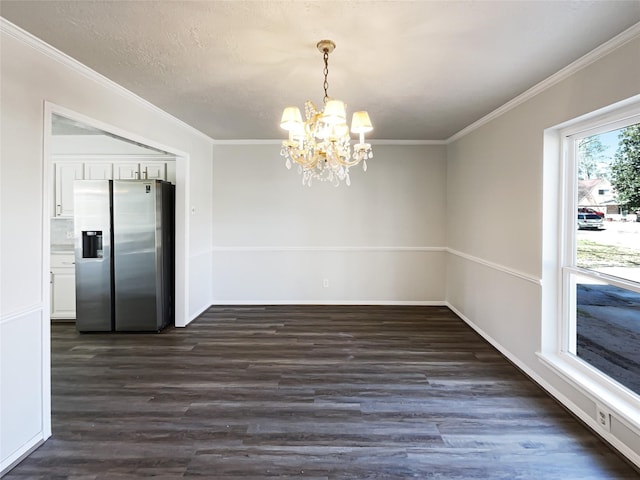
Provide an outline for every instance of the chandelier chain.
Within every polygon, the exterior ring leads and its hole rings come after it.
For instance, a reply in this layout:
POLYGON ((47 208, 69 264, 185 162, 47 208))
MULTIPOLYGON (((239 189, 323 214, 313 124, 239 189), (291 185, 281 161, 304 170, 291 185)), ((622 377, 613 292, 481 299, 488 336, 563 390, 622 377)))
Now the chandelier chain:
POLYGON ((324 91, 324 96, 323 103, 324 101, 325 105, 328 99, 328 60, 329 54, 328 49, 325 48, 323 51, 324 64, 325 66, 323 71, 324 73, 324 85, 323 83, 324 91))

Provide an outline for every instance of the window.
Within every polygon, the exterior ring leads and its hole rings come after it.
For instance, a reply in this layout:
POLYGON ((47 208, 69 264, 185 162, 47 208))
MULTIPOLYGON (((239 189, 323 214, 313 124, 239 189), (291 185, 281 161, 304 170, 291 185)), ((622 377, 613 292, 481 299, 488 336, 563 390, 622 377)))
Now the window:
POLYGON ((561 201, 564 244, 561 248, 561 320, 563 337, 560 342, 560 353, 573 358, 578 364, 602 377, 622 393, 640 398, 640 116, 638 107, 631 111, 627 110, 616 118, 609 115, 606 120, 573 125, 563 133, 564 153, 564 195, 561 201))

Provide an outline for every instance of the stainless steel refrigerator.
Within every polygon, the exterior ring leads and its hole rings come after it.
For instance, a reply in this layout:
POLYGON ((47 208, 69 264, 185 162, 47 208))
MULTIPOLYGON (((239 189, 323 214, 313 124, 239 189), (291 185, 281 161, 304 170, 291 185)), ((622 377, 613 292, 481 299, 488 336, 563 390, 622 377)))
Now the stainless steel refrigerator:
POLYGON ((174 321, 174 185, 158 180, 79 180, 74 183, 74 213, 76 286, 76 325, 79 332, 132 331, 159 331, 174 321))

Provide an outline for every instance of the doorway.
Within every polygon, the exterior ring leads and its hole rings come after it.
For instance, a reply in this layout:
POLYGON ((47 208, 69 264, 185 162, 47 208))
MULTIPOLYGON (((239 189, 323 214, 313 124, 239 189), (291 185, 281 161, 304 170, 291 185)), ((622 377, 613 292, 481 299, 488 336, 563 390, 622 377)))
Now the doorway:
POLYGON ((160 179, 176 184, 175 155, 161 150, 136 143, 58 114, 53 113, 51 123, 51 178, 49 183, 53 192, 53 209, 50 213, 51 218, 50 243, 51 248, 50 257, 51 266, 50 275, 50 317, 52 322, 74 322, 76 318, 76 290, 74 216, 76 209, 74 203, 74 184, 76 180, 160 179))
POLYGON ((50 317, 52 322, 73 322, 76 317, 74 250, 75 245, 74 228, 74 180, 83 180, 158 179, 176 183, 176 156, 168 152, 132 141, 53 112, 51 124, 50 160, 52 164, 50 186, 53 193, 53 208, 50 212, 50 264, 50 317))
MULTIPOLYGON (((167 177, 176 185, 175 240, 175 285, 175 327, 185 327, 188 322, 188 265, 189 253, 187 237, 189 218, 187 208, 187 196, 189 181, 189 156, 184 152, 99 121, 57 105, 45 102, 44 137, 43 187, 44 193, 43 217, 44 247, 43 258, 50 259, 52 243, 63 238, 63 244, 68 245, 69 228, 64 223, 54 232, 52 226, 52 219, 56 218, 55 211, 62 211, 54 197, 55 163, 62 158, 73 158, 78 163, 82 157, 92 168, 100 164, 106 164, 105 160, 127 157, 140 163, 144 160, 156 163, 167 163, 167 177)), ((50 260, 42 263, 44 267, 43 278, 50 279, 51 264, 50 260)), ((44 291, 51 293, 50 284, 44 285, 44 291)), ((93 170, 100 172, 99 168, 93 170)))
MULTIPOLYGON (((51 287, 50 283, 52 234, 51 221, 56 204, 54 200, 53 182, 55 177, 53 146, 54 116, 63 118, 77 127, 93 133, 100 132, 101 136, 132 144, 169 155, 173 160, 175 168, 175 286, 175 327, 185 327, 189 320, 188 302, 189 294, 189 251, 188 244, 189 220, 187 203, 189 188, 189 155, 177 149, 163 145, 140 136, 86 116, 52 103, 45 101, 43 124, 43 148, 42 181, 43 198, 42 215, 43 246, 42 259, 43 299, 45 305, 50 304, 51 287)), ((51 436, 51 382, 49 374, 51 370, 51 346, 50 329, 44 328, 42 334, 42 372, 42 430, 45 439, 51 436)), ((51 319, 44 316, 43 321, 50 323, 51 319)), ((68 230, 64 230, 65 238, 68 230)))
MULTIPOLYGON (((164 145, 49 102, 45 102, 44 123, 43 188, 44 194, 43 216, 44 248, 43 257, 49 261, 43 262, 43 278, 50 280, 50 248, 54 239, 51 223, 57 205, 54 201, 55 162, 56 156, 54 136, 59 137, 64 133, 85 137, 77 142, 101 144, 103 151, 87 157, 94 160, 115 155, 120 151, 128 151, 127 155, 139 155, 131 157, 139 160, 164 161, 171 166, 168 171, 169 177, 176 186, 175 199, 175 285, 175 327, 185 327, 189 321, 188 302, 189 283, 188 278, 189 253, 188 244, 189 219, 187 203, 189 188, 189 155, 172 147, 164 145)), ((48 280, 43 287, 46 297, 50 297, 50 284, 48 280)), ((63 233, 66 239, 69 230, 63 227, 55 235, 63 233)))

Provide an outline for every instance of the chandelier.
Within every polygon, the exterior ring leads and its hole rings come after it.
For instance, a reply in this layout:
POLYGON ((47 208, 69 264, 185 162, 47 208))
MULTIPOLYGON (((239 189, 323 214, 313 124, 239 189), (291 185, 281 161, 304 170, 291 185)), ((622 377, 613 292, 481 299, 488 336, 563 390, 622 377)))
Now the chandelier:
POLYGON ((318 49, 324 55, 324 107, 321 111, 310 101, 305 102, 305 121, 303 122, 300 110, 296 107, 285 107, 282 116, 280 126, 289 132, 288 139, 282 142, 281 156, 286 158, 285 166, 290 170, 292 162, 297 164, 303 185, 311 186, 312 180, 327 181, 337 186, 343 181, 350 186, 349 168, 362 162, 363 170, 367 170, 366 159, 374 158, 371 145, 365 142, 364 134, 373 129, 368 113, 364 111, 353 112, 351 132, 359 135, 359 142, 352 146, 346 118, 346 105, 341 101, 328 96, 328 58, 335 48, 335 43, 330 40, 322 40, 316 44, 318 49))

